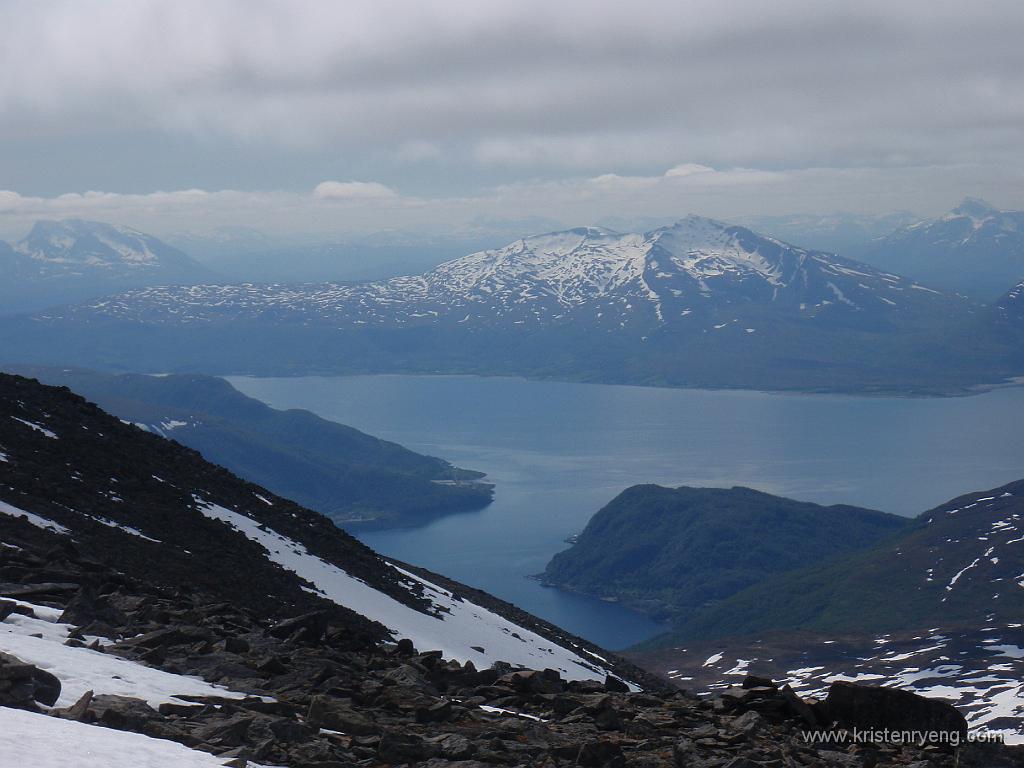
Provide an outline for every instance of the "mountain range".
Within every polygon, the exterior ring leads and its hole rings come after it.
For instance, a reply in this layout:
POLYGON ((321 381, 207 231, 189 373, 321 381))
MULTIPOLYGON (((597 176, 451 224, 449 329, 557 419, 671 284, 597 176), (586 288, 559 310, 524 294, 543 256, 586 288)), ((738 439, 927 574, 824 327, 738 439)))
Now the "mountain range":
POLYGON ((1024 364, 1016 325, 994 332, 990 307, 851 260, 794 246, 735 225, 690 216, 671 226, 633 235, 588 228, 521 239, 503 248, 469 254, 420 275, 367 283, 198 285, 144 288, 0 323, 5 361, 135 370, 265 374, 391 372, 503 374, 654 385, 759 387, 775 389, 937 392, 963 391, 1018 375, 1024 364))
POLYGON ((23 368, 13 371, 51 384, 69 387, 127 422, 195 449, 207 459, 282 496, 291 499, 326 516, 342 527, 359 530, 419 526, 444 515, 480 509, 492 501, 493 487, 480 481, 481 473, 454 467, 445 460, 421 454, 303 410, 279 411, 242 394, 222 379, 197 375, 148 376, 133 374, 114 375, 66 368, 23 368))
POLYGON ((988 303, 1005 293, 1008 287, 1024 279, 1024 211, 1002 211, 981 199, 967 198, 949 212, 939 217, 906 224, 867 243, 859 255, 864 261, 924 281, 929 285, 966 294, 988 303))
POLYGON ((38 310, 44 307, 75 302, 127 289, 153 285, 190 284, 213 280, 214 274, 184 253, 151 236, 128 227, 74 219, 58 221, 39 220, 24 238, 14 243, 0 242, 0 274, 4 275, 0 289, 0 314, 38 310))

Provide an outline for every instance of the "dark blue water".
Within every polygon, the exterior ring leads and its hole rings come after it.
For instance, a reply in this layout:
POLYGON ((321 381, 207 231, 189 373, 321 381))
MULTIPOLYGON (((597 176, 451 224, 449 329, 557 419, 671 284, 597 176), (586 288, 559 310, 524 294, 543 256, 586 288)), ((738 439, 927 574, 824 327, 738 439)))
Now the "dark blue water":
POLYGON ((482 512, 452 516, 420 529, 368 534, 361 538, 382 553, 416 563, 479 587, 611 649, 624 647, 657 633, 662 628, 622 607, 542 587, 525 576, 539 573, 568 536, 581 530, 591 515, 623 489, 637 483, 749 486, 769 492, 821 503, 846 503, 912 515, 968 491, 988 488, 1024 477, 1024 388, 1006 388, 969 398, 919 399, 770 394, 754 392, 683 390, 542 382, 503 378, 403 376, 361 376, 336 378, 231 379, 239 389, 276 407, 298 407, 488 474, 497 487, 495 502, 482 512))

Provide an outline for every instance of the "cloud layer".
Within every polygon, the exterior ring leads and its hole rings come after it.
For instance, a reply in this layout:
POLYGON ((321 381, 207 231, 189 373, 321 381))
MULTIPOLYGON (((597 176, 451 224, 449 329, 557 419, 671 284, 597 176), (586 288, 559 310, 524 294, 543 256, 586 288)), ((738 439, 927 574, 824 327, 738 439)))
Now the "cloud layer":
MULTIPOLYGON (((355 200, 404 205, 403 195, 438 201, 493 199, 513 188, 581 190, 638 185, 706 175, 704 187, 748 189, 760 172, 762 184, 826 168, 836 182, 859 172, 911 193, 901 207, 934 207, 929 190, 910 190, 913 181, 948 168, 948 180, 997 197, 1024 178, 1024 6, 1017 0, 992 0, 983 4, 929 0, 835 2, 735 0, 640 0, 632 2, 505 0, 386 0, 335 2, 312 0, 54 0, 8 0, 0 33, 0 68, 15 75, 0 79, 0 175, 0 186, 52 200, 68 189, 285 189, 306 202, 355 200)), ((854 182, 844 207, 863 207, 871 198, 854 182)), ((843 188, 822 188, 826 197, 843 203, 843 188)))

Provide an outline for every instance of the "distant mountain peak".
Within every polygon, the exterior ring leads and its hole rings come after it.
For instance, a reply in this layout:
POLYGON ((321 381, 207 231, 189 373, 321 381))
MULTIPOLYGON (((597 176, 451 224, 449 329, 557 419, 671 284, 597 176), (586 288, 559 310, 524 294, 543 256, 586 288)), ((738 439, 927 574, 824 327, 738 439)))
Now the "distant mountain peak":
POLYGON ((200 277, 206 272, 185 254, 154 237, 126 226, 74 218, 59 220, 37 220, 27 236, 13 246, 17 252, 50 269, 87 269, 115 276, 120 270, 162 272, 175 275, 200 277))
POLYGON ((1000 213, 1000 210, 981 198, 977 198, 968 196, 963 199, 950 213, 961 216, 969 216, 973 218, 985 218, 1000 213))

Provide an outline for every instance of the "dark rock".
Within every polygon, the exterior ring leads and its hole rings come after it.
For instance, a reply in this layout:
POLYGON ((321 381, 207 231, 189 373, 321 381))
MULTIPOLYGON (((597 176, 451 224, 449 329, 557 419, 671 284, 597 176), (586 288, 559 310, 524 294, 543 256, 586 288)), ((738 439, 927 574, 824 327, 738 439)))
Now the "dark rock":
POLYGON ((60 680, 53 674, 37 667, 33 667, 33 679, 35 686, 34 698, 38 702, 48 706, 53 706, 59 698, 62 688, 60 680))
POLYGON ((270 628, 268 632, 271 636, 281 639, 290 638, 294 641, 298 641, 310 643, 317 643, 325 637, 328 627, 328 617, 324 611, 316 611, 281 621, 270 628))
POLYGON ((103 694, 94 696, 89 705, 87 719, 115 729, 138 732, 142 732, 148 723, 159 718, 160 714, 141 699, 116 695, 103 694))
POLYGON ((616 743, 609 740, 601 739, 586 742, 580 747, 575 758, 577 764, 584 767, 597 768, 605 767, 610 768, 624 768, 626 763, 621 747, 616 743))
POLYGON ((288 668, 281 659, 275 656, 271 656, 261 661, 257 665, 257 670, 267 675, 280 675, 288 672, 288 668))
POLYGON ((749 674, 744 679, 740 687, 745 689, 754 688, 767 688, 776 687, 772 679, 749 674))
POLYGON ((250 728, 255 720, 254 716, 246 714, 238 714, 227 719, 212 723, 196 730, 193 734, 195 738, 204 743, 221 747, 236 747, 244 744, 250 728))
POLYGON ((410 639, 406 638, 402 638, 397 643, 395 651, 398 655, 404 657, 413 657, 416 653, 416 649, 410 639))
POLYGON ((97 595, 91 587, 84 587, 77 592, 66 605, 60 618, 61 622, 79 626, 83 626, 96 622, 102 622, 111 626, 121 626, 128 623, 128 618, 125 613, 110 603, 109 599, 97 595))
POLYGON ((386 763, 398 764, 407 763, 415 763, 436 756, 439 750, 438 745, 427 741, 418 735, 394 729, 386 729, 380 740, 377 751, 378 757, 386 763))
POLYGON ((319 695, 312 697, 307 715, 307 720, 311 726, 333 730, 348 734, 359 736, 379 735, 382 729, 367 718, 343 702, 319 695))
POLYGON ((431 706, 417 708, 416 713, 416 720, 421 723, 444 722, 450 719, 453 711, 452 702, 444 700, 430 705, 431 706))
POLYGON ((14 657, 0 652, 0 706, 32 710, 36 710, 35 699, 35 692, 36 686, 34 678, 37 668, 30 664, 25 663, 14 657))
POLYGON ((957 733, 961 739, 967 735, 967 720, 949 703, 936 699, 928 698, 900 689, 861 685, 845 682, 838 682, 831 685, 825 703, 828 717, 843 727, 850 728, 931 731, 957 733))
POLYGON ((235 637, 226 637, 219 646, 225 652, 237 654, 245 654, 249 652, 250 646, 246 640, 235 637))
POLYGON ((628 693, 630 689, 628 685, 619 678, 611 675, 607 675, 604 682, 605 689, 610 692, 623 693, 628 693))
POLYGON ((25 663, 13 656, 0 652, 0 706, 28 709, 35 709, 35 701, 50 707, 57 702, 61 691, 61 684, 58 678, 52 674, 31 664, 25 663))
POLYGON ((13 614, 18 606, 16 602, 5 600, 0 600, 0 622, 4 621, 12 614, 13 614))

